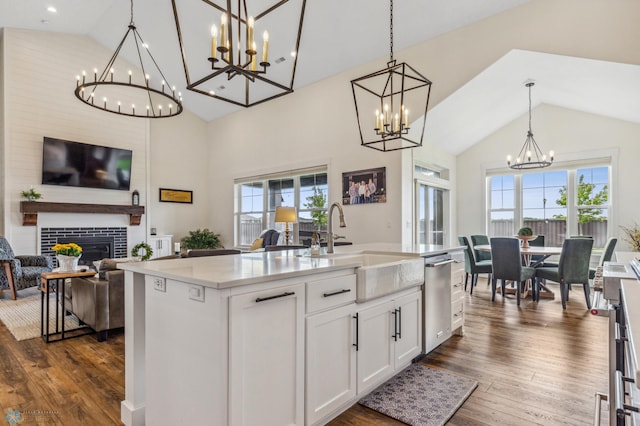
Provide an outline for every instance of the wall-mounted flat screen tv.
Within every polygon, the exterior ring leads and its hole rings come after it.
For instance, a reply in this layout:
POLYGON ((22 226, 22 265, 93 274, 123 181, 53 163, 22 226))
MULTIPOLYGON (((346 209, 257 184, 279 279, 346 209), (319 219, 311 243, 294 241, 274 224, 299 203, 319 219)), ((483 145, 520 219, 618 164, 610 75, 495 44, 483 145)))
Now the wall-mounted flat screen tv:
POLYGON ((44 137, 43 150, 42 184, 66 186, 126 190, 130 189, 132 154, 131 150, 95 145, 52 138, 44 137))

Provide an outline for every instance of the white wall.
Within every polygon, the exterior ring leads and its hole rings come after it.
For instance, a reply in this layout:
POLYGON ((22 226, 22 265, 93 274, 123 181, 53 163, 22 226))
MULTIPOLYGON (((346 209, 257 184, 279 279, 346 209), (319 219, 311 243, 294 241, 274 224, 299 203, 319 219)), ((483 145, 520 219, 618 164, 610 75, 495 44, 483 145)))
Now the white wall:
MULTIPOLYGON (((83 70, 103 66, 113 53, 86 37, 45 32, 11 29, 5 29, 3 70, 6 83, 3 102, 5 122, 3 160, 7 168, 4 174, 4 233, 17 253, 37 253, 37 227, 22 226, 22 218, 19 210, 20 192, 32 186, 43 195, 43 201, 112 204, 131 204, 131 193, 127 191, 64 187, 41 185, 42 143, 44 136, 133 150, 131 188, 140 190, 142 204, 146 203, 148 120, 127 118, 88 107, 75 98, 75 76, 83 70)), ((92 215, 40 213, 38 226, 128 226, 129 217, 125 215, 92 215)), ((145 239, 145 219, 141 225, 128 228, 129 247, 145 239)))
POLYGON ((173 242, 178 241, 192 230, 211 226, 209 203, 211 181, 209 177, 210 167, 207 138, 207 123, 185 109, 182 114, 169 119, 153 120, 151 124, 150 163, 150 190, 147 204, 148 208, 148 226, 157 228, 157 233, 173 235, 173 242), (159 202, 159 188, 179 189, 193 191, 193 204, 159 202))
MULTIPOLYGON (((4 99, 5 87, 4 68, 1 64, 5 63, 4 51, 5 53, 4 44, 4 30, 0 29, 0 153, 4 152, 5 138, 5 128, 4 99)), ((5 203, 4 199, 5 195, 5 178, 4 178, 6 167, 7 159, 4 154, 0 159, 0 235, 4 235, 5 224, 4 220, 5 216, 5 203)))
MULTIPOLYGON (((232 185, 234 177, 249 176, 264 172, 290 169, 301 163, 316 162, 329 164, 330 201, 340 200, 340 176, 344 171, 386 166, 390 198, 386 204, 348 207, 345 212, 348 227, 345 231, 349 240, 360 243, 373 241, 410 242, 407 222, 412 220, 411 189, 411 162, 405 153, 381 153, 361 147, 357 130, 350 80, 385 67, 387 57, 382 57, 377 61, 352 69, 273 101, 211 122, 209 126, 211 177, 216 184, 211 187, 212 226, 230 242, 233 236, 232 185)), ((534 0, 522 6, 395 53, 395 58, 408 63, 433 81, 430 106, 432 108, 483 70, 514 48, 628 63, 640 63, 640 52, 630 41, 640 39, 640 30, 635 21, 640 14, 640 3, 629 0, 613 2, 570 0, 534 0)), ((411 155, 430 162, 452 164, 452 157, 442 152, 447 141, 430 141, 427 127, 424 146, 411 155)), ((461 170, 459 161, 450 178, 460 187, 478 182, 479 174, 471 180, 457 178, 455 170, 461 170)), ((462 194, 458 194, 454 214, 469 207, 462 194)), ((453 223, 453 234, 464 231, 453 223)), ((304 62, 306 52, 302 51, 299 60, 304 62)))
MULTIPOLYGON (((640 125, 628 122, 547 105, 541 105, 532 111, 534 123, 533 131, 537 142, 543 151, 555 150, 555 163, 572 159, 597 157, 604 153, 618 151, 617 167, 614 163, 611 191, 611 198, 614 208, 609 223, 611 236, 622 236, 618 225, 628 226, 638 221, 638 211, 640 211, 640 197, 634 195, 637 191, 637 166, 640 155, 640 125)), ((519 151, 524 141, 528 124, 528 116, 524 115, 458 156, 457 160, 458 180, 458 231, 461 236, 485 232, 484 205, 485 183, 482 168, 506 167, 506 155, 519 151)), ((627 246, 620 240, 620 248, 627 246)))

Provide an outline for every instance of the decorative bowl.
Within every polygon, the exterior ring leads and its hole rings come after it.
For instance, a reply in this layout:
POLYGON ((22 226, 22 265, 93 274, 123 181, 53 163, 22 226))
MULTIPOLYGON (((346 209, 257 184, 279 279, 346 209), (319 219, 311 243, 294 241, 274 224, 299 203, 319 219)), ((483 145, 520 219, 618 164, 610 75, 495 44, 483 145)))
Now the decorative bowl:
POLYGON ((521 247, 524 248, 528 248, 529 246, 529 241, 534 240, 538 237, 537 235, 525 236, 520 235, 516 235, 516 238, 520 239, 522 243, 521 242, 521 247))

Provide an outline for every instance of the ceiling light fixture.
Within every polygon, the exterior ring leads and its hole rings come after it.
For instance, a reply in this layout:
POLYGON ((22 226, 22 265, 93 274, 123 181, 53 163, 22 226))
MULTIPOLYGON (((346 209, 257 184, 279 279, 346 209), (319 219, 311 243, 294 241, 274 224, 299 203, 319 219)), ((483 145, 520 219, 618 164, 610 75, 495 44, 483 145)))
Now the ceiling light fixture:
POLYGON ((133 0, 131 0, 131 17, 128 29, 114 53, 103 70, 99 74, 97 68, 93 68, 93 79, 84 71, 76 77, 77 82, 75 92, 75 96, 87 105, 109 112, 132 117, 149 118, 163 118, 175 116, 181 113, 183 109, 181 93, 176 91, 175 85, 171 87, 136 28, 133 17, 133 0), (134 71, 123 62, 118 64, 118 56, 126 47, 130 48, 131 57, 137 56, 139 69, 134 71), (132 43, 124 45, 130 34, 133 39, 132 43))
POLYGON ((432 82, 406 63, 397 64, 393 57, 393 0, 390 0, 390 58, 386 68, 351 81, 361 141, 361 145, 384 152, 422 146, 427 110, 432 82), (410 122, 410 114, 418 119, 414 122, 410 122), (364 117, 360 116, 360 111, 365 111, 364 117))
POLYGON ((306 0, 254 1, 253 11, 247 0, 172 0, 174 16, 188 90, 244 107, 249 107, 293 92, 297 55, 293 56, 293 60, 283 64, 283 59, 290 52, 299 50, 306 0), (211 45, 205 49, 203 32, 182 31, 180 17, 188 28, 211 28, 211 45), (224 95, 211 93, 212 89, 223 83, 229 88, 224 95), (220 24, 211 25, 212 12, 220 12, 214 19, 220 24), (256 34, 262 35, 262 39, 256 44, 256 34), (279 58, 271 63, 270 57, 279 58))
POLYGON ((554 155, 553 151, 549 151, 549 159, 542 152, 535 140, 531 128, 531 87, 535 85, 535 82, 529 80, 525 82, 525 86, 529 89, 529 128, 527 133, 527 137, 523 146, 514 163, 513 164, 511 155, 507 155, 507 163, 510 168, 515 169, 529 169, 542 168, 550 166, 554 159, 554 155))

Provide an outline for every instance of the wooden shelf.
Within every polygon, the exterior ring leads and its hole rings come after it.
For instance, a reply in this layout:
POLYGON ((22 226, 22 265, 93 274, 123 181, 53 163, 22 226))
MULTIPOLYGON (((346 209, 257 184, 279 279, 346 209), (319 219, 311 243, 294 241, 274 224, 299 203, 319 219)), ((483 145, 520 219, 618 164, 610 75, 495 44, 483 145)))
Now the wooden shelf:
POLYGON ((87 213, 110 214, 128 214, 130 217, 130 225, 135 226, 140 225, 142 216, 145 210, 144 206, 124 205, 94 204, 66 203, 40 202, 32 201, 22 201, 20 204, 20 210, 23 215, 23 225, 28 226, 33 226, 37 225, 38 212, 57 213, 87 213))

